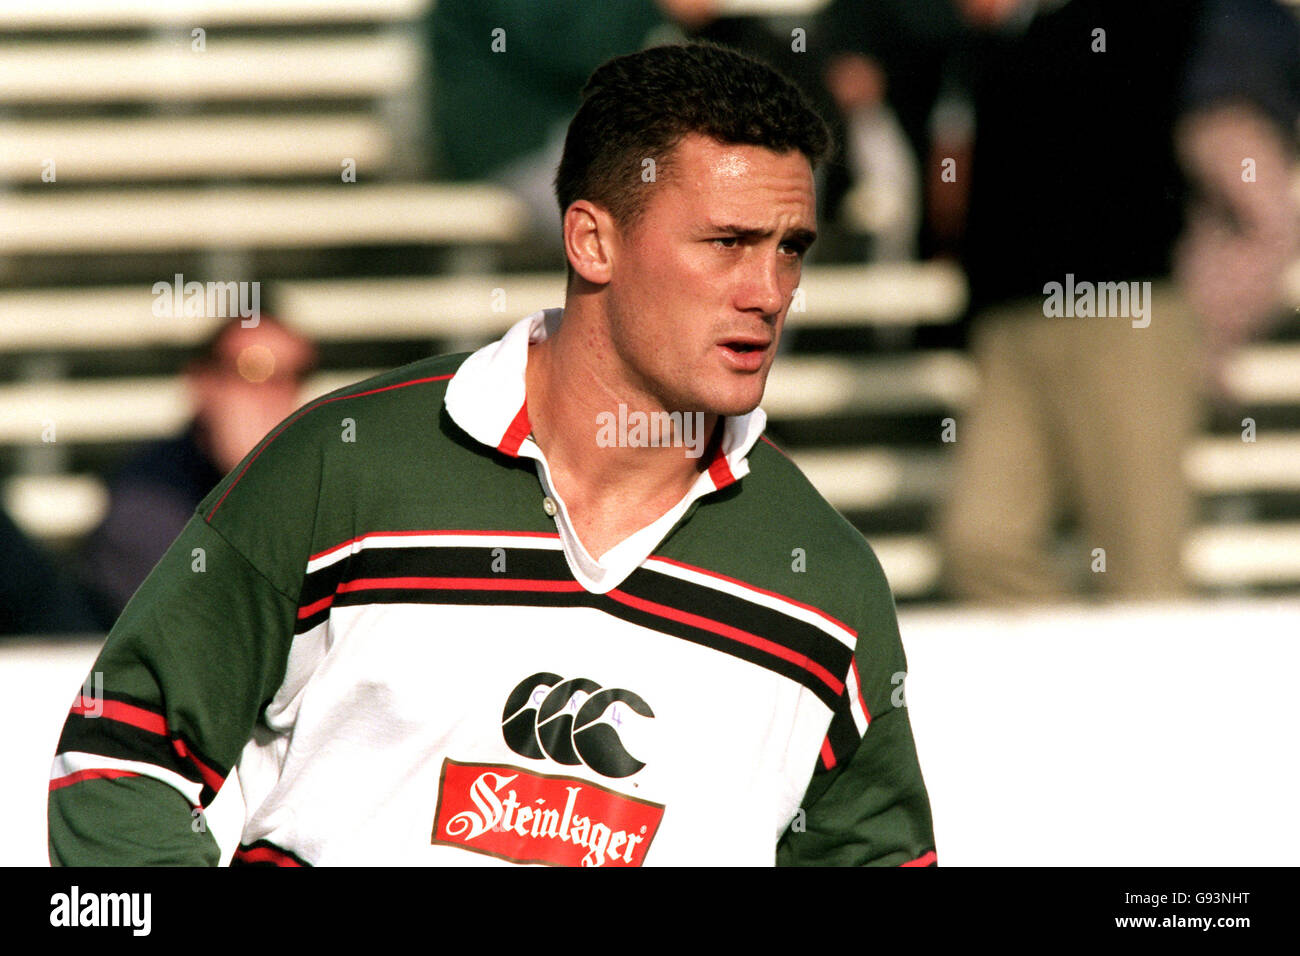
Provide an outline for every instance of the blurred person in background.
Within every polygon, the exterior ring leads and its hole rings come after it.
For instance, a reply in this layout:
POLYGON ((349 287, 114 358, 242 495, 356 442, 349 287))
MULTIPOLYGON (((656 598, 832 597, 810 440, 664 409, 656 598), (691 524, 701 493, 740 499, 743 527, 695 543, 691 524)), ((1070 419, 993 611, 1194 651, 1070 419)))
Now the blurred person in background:
POLYGON ((937 145, 951 138, 968 136, 968 119, 952 79, 965 32, 954 0, 832 0, 818 16, 815 47, 824 64, 823 80, 845 128, 843 161, 847 180, 828 182, 832 197, 843 200, 838 213, 872 235, 871 259, 881 261, 927 258, 952 251, 949 236, 932 232, 935 220, 922 214, 937 181, 938 162, 927 162, 937 145))
POLYGON ((1186 228, 1175 251, 1175 276, 1204 329, 1209 396, 1222 406, 1231 402, 1225 379, 1227 362, 1238 347, 1268 332, 1283 311, 1280 300, 1283 275, 1300 247, 1300 212, 1291 196, 1292 173, 1297 160, 1297 124, 1300 119, 1300 28, 1294 14, 1272 0, 1207 0, 1195 52, 1183 94, 1183 112, 1175 131, 1175 146, 1191 187, 1186 228))
POLYGON ((433 106, 436 146, 445 167, 437 174, 455 181, 491 180, 514 191, 528 207, 535 241, 558 258, 564 254, 555 226, 553 175, 561 157, 567 124, 580 103, 580 90, 593 69, 612 57, 679 38, 712 21, 719 0, 547 0, 440 0, 430 9, 428 33, 434 70, 433 106))
MULTIPOLYGON (((1270 18, 1237 18, 1238 40, 1222 44, 1225 5, 1184 0, 1155 7, 1117 0, 961 0, 976 39, 969 64, 975 126, 972 163, 939 198, 966 212, 963 260, 971 286, 972 348, 982 385, 957 434, 955 480, 939 521, 949 587, 958 597, 998 603, 1065 598, 1091 575, 1099 590, 1114 596, 1161 599, 1186 593, 1181 551, 1195 508, 1181 458, 1204 420, 1205 344, 1241 340, 1220 331, 1254 324, 1273 307, 1278 265, 1289 257, 1286 229, 1257 207, 1278 200, 1284 153, 1277 140, 1235 138, 1246 128, 1258 134, 1268 123, 1209 121, 1205 112, 1227 102, 1272 101, 1288 70, 1273 68, 1298 52, 1281 18, 1270 21, 1278 34, 1258 48, 1244 37, 1270 18), (1171 261, 1187 197, 1174 142, 1177 128, 1195 181, 1218 183, 1220 214, 1194 213, 1184 260, 1205 271, 1184 289, 1171 282, 1171 261), (1078 519, 1080 547, 1064 568, 1054 564, 1052 546, 1058 520, 1068 510, 1078 519), (1117 283, 1130 294, 1122 315, 1103 308, 1100 294, 1088 305, 1082 284, 1117 283), (1270 185, 1256 191, 1223 187, 1254 152, 1270 185), (1262 238, 1267 262, 1247 270, 1228 250, 1245 236, 1262 238), (1244 69, 1254 49, 1272 50, 1272 66, 1244 69), (1230 221, 1238 239, 1216 244, 1204 238, 1230 221)), ((1248 107, 1247 116, 1267 115, 1269 107, 1248 107)))
POLYGON ((195 412, 184 433, 143 446, 122 465, 109 484, 110 499, 106 516, 85 541, 77 558, 78 572, 92 596, 101 630, 110 628, 140 584, 185 525, 204 496, 277 424, 299 406, 301 385, 317 364, 314 344, 272 316, 263 314, 256 326, 244 327, 244 319, 236 316, 221 325, 183 373, 195 412))

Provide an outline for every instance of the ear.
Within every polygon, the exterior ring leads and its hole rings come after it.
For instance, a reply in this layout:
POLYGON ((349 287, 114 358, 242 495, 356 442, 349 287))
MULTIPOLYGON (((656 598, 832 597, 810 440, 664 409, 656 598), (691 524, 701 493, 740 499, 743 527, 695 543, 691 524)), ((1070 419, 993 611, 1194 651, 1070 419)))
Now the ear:
POLYGON ((566 255, 575 272, 585 280, 596 285, 608 284, 612 276, 617 229, 613 219, 604 208, 586 200, 575 200, 566 210, 563 223, 563 233, 566 255))

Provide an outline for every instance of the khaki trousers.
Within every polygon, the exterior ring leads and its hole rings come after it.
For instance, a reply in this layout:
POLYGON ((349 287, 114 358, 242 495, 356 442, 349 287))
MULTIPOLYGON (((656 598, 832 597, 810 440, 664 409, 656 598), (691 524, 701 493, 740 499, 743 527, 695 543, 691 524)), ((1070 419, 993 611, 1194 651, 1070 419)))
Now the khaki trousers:
POLYGON ((937 520, 947 586, 958 598, 1000 603, 1071 598, 1090 582, 1109 595, 1146 598, 1172 597, 1186 590, 1180 550, 1193 517, 1194 502, 1181 467, 1184 450, 1202 425, 1200 337, 1194 318, 1168 283, 1152 283, 1146 328, 1134 328, 1130 318, 1045 318, 1041 298, 977 316, 972 345, 981 383, 973 406, 957 426, 953 484, 937 520), (1057 521, 1069 508, 1078 519, 1082 547, 1061 566, 1054 560, 1057 521), (1094 549, 1104 549, 1104 571, 1097 571, 1094 549))

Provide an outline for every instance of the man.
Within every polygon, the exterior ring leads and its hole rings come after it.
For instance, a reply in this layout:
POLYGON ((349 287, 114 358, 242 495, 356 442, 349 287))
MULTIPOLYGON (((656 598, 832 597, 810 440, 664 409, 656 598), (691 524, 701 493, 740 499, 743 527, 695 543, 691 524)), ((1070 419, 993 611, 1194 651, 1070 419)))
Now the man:
POLYGON ((700 864, 928 864, 935 860, 929 807, 899 689, 905 666, 889 587, 868 545, 761 435, 766 418, 757 407, 815 223, 811 165, 826 149, 826 129, 792 86, 767 68, 720 47, 660 47, 610 61, 594 73, 568 135, 556 182, 571 277, 564 309, 532 315, 473 356, 434 357, 312 402, 277 429, 218 486, 121 618, 99 660, 105 700, 76 703, 65 727, 51 781, 50 842, 54 862, 216 862, 217 846, 195 821, 236 761, 248 811, 237 862, 288 865, 538 863, 597 866, 700 864))

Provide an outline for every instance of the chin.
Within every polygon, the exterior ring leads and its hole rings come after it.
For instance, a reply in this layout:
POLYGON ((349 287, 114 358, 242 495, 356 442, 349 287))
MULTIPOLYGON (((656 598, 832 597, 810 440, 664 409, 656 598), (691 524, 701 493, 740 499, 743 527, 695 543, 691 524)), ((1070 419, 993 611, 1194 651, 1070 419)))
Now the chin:
POLYGON ((680 398, 669 403, 664 407, 701 412, 705 414, 730 417, 742 416, 751 412, 760 405, 765 390, 766 374, 761 379, 751 378, 741 382, 732 377, 712 383, 712 387, 696 391, 692 394, 682 394, 680 398))
POLYGON ((707 412, 721 416, 734 417, 748 414, 758 407, 761 402, 762 394, 757 395, 737 396, 716 400, 704 407, 707 412))

